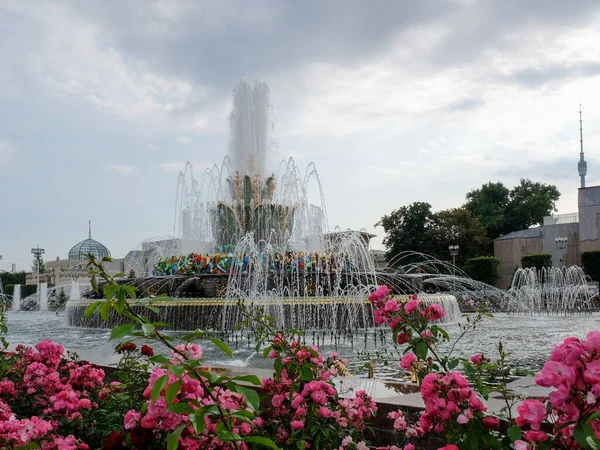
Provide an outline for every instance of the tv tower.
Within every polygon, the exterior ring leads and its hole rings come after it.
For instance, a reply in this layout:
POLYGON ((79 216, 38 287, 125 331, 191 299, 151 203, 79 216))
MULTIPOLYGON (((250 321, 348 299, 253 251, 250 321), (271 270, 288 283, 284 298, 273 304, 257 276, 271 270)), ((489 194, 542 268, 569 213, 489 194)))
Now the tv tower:
POLYGON ((580 159, 578 163, 578 171, 580 178, 580 187, 585 189, 585 177, 587 173, 587 164, 584 158, 583 142, 582 127, 582 119, 581 104, 580 107, 580 159))

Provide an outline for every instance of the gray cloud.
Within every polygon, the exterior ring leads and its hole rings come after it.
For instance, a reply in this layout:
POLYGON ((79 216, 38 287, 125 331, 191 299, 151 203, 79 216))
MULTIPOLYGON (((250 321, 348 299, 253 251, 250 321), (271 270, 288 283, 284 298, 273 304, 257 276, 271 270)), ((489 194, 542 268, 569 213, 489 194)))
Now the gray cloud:
MULTIPOLYGON (((525 162, 525 164, 508 164, 495 172, 495 175, 499 177, 519 177, 535 179, 541 179, 558 181, 571 179, 575 183, 578 178, 577 165, 578 159, 575 154, 572 158, 568 157, 562 157, 549 160, 530 160, 525 162)), ((588 173, 595 167, 599 167, 600 160, 586 156, 586 160, 588 164, 588 173)))
POLYGON ((600 62, 591 62, 579 64, 569 65, 568 63, 564 65, 554 65, 542 68, 529 68, 518 71, 507 78, 525 87, 541 87, 553 83, 561 82, 569 79, 595 76, 600 74, 600 62))

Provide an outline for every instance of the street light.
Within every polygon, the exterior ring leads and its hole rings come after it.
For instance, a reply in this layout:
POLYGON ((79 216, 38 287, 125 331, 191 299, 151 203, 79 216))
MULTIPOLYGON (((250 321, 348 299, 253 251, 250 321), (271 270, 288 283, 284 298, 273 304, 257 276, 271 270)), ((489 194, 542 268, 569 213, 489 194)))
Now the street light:
POLYGON ((455 269, 456 271, 455 261, 459 251, 459 246, 457 245, 450 245, 448 248, 453 260, 453 273, 454 281, 453 279, 454 291, 455 289, 455 281, 456 283, 455 276, 455 269))
POLYGON ((555 240, 556 247, 561 251, 560 263, 563 263, 562 252, 566 247, 567 249, 568 242, 568 238, 566 237, 557 237, 555 240))

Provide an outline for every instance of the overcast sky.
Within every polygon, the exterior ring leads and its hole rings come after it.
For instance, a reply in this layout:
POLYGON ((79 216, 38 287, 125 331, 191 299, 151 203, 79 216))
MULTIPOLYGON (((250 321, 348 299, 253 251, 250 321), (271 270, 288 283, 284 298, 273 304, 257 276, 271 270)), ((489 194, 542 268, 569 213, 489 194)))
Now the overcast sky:
POLYGON ((87 220, 93 221, 93 236, 119 257, 149 237, 172 234, 177 175, 188 160, 198 168, 220 162, 227 152, 229 137, 227 121, 234 84, 241 77, 266 81, 271 89, 277 160, 293 156, 300 167, 316 163, 326 200, 330 227, 365 229, 379 235, 373 246, 380 249, 383 230, 374 226, 381 216, 414 201, 429 201, 436 210, 461 206, 467 192, 489 181, 501 181, 511 188, 522 176, 558 185, 560 192, 559 213, 575 212, 578 182, 579 104, 583 104, 584 134, 589 186, 600 182, 600 3, 596 0, 547 0, 305 1, 145 0, 83 1, 3 0, 0 4, 0 250, 0 269, 30 268, 30 249, 39 243, 48 259, 65 258, 70 247, 87 236, 87 220))

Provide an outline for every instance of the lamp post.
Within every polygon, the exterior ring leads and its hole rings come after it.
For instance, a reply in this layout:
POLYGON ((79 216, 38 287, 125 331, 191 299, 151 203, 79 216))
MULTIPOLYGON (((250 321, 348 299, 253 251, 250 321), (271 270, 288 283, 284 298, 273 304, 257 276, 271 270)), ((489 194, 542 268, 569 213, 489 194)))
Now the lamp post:
POLYGON ((567 248, 568 242, 568 238, 566 237, 557 237, 555 240, 556 247, 561 251, 560 258, 559 262, 563 265, 564 265, 563 258, 563 250, 567 248))
POLYGON ((456 257, 458 254, 459 250, 459 246, 457 245, 450 245, 448 248, 450 253, 452 257, 453 265, 453 278, 454 291, 455 289, 455 268, 456 270, 455 263, 456 257))

